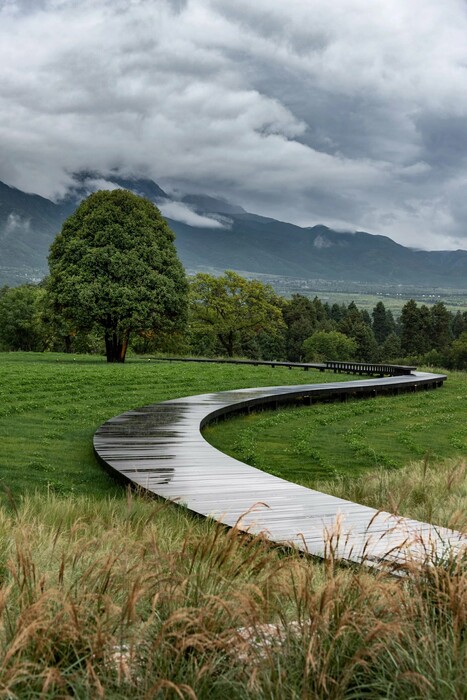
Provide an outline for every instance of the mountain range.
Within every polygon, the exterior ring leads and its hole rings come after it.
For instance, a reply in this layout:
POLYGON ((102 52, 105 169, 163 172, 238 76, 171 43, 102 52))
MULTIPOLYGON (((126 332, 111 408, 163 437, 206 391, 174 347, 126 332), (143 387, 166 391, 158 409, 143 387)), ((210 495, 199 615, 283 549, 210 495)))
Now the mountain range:
POLYGON ((206 271, 230 269, 256 274, 378 285, 395 284, 463 289, 467 288, 467 251, 422 251, 404 247, 387 237, 363 232, 339 232, 325 226, 302 227, 247 212, 239 206, 209 195, 190 194, 175 198, 169 195, 153 181, 146 179, 125 179, 113 174, 104 176, 94 173, 79 173, 74 179, 76 184, 61 201, 54 202, 38 195, 26 193, 0 182, 0 284, 14 285, 29 281, 37 281, 47 274, 48 249, 66 217, 70 215, 81 199, 94 189, 105 187, 123 187, 149 198, 158 205, 175 234, 178 253, 188 271, 206 271))

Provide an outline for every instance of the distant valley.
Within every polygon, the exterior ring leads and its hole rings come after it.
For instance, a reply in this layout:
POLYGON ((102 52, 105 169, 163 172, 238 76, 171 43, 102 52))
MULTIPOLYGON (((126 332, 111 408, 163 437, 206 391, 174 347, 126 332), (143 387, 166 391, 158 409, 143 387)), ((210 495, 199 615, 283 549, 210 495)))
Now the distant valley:
MULTIPOLYGON (((169 196, 155 183, 149 180, 126 179, 107 175, 105 179, 149 198, 159 206, 176 234, 176 244, 182 262, 189 271, 219 271, 227 269, 279 278, 321 281, 323 286, 338 288, 367 287, 396 289, 399 285, 429 289, 439 288, 467 290, 467 251, 417 251, 398 244, 386 237, 363 232, 349 233, 337 232, 323 225, 305 228, 246 212, 240 207, 207 195, 187 195, 177 200, 169 196)), ((33 194, 28 194, 0 182, 0 284, 16 285, 28 281, 37 281, 47 274, 47 258, 49 246, 66 218, 89 191, 89 183, 102 180, 102 176, 92 173, 76 175, 76 186, 65 199, 57 203, 33 194)))

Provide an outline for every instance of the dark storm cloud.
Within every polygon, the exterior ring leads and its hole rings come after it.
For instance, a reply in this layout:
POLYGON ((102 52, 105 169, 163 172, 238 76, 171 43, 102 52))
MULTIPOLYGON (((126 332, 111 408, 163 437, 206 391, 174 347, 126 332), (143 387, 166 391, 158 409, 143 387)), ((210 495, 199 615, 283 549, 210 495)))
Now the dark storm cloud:
MULTIPOLYGON (((48 196, 61 196, 71 184, 73 171, 84 170, 151 176, 165 189, 221 195, 257 212, 306 225, 317 223, 382 232, 404 243, 424 247, 455 247, 467 245, 465 192, 467 136, 467 43, 467 9, 460 0, 382 0, 375 5, 365 0, 254 0, 4 0, 0 0, 0 180, 48 196)), ((192 215, 181 206, 175 211, 181 218, 192 215)))

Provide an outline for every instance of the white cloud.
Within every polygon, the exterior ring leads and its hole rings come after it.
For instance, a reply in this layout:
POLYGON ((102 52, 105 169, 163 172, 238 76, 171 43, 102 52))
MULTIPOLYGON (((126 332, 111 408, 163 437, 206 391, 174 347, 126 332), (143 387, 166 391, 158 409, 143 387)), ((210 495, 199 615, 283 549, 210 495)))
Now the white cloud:
POLYGON ((105 190, 112 191, 118 189, 122 189, 120 185, 110 181, 103 178, 86 178, 83 183, 83 187, 89 194, 101 190, 105 190))
POLYGON ((188 206, 181 202, 167 200, 164 202, 159 202, 157 205, 163 215, 174 220, 196 227, 213 228, 225 228, 227 225, 217 218, 199 215, 188 206))
POLYGON ((8 215, 5 227, 5 233, 8 234, 14 233, 18 230, 28 230, 30 227, 30 219, 21 217, 19 214, 13 212, 8 215))

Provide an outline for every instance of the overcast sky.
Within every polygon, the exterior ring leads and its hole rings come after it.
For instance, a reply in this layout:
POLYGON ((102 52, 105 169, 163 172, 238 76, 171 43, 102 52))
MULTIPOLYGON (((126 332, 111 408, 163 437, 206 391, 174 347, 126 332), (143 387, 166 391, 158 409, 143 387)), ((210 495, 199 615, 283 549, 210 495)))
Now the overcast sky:
POLYGON ((467 248, 467 1, 457 0, 0 0, 0 181, 53 198, 64 194, 75 171, 120 169, 124 175, 148 176, 170 192, 200 192, 222 196, 254 212, 305 225, 323 224, 384 234, 406 245, 424 248, 467 248))

